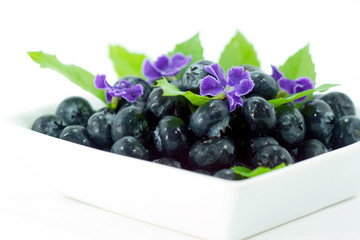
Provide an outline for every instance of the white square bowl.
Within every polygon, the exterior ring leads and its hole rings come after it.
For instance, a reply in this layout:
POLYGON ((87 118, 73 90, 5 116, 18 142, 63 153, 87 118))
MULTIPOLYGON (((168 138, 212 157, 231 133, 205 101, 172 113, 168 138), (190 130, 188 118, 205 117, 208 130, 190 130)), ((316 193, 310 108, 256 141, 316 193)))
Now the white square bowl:
POLYGON ((242 239, 285 223, 356 195, 360 190, 360 142, 266 174, 249 179, 238 181, 229 181, 184 170, 122 156, 86 147, 43 135, 30 130, 33 121, 41 115, 54 113, 57 104, 18 114, 2 120, 1 126, 7 140, 6 153, 29 159, 29 164, 40 171, 46 171, 50 182, 66 195, 70 197, 110 211, 194 236, 207 239, 242 239))

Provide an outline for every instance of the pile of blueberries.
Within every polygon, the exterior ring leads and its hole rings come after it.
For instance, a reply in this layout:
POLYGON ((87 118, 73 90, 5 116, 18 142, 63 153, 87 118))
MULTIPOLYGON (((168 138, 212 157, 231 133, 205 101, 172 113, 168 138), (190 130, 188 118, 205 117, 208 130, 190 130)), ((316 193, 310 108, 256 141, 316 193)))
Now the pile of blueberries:
MULTIPOLYGON (((152 86, 140 78, 131 76, 122 78, 134 84, 143 85, 144 94, 133 103, 129 103, 121 98, 117 110, 106 108, 94 111, 86 99, 79 97, 70 97, 61 102, 54 115, 41 116, 33 124, 32 129, 41 133, 83 145, 115 153, 227 179, 237 180, 242 178, 230 168, 234 166, 243 166, 252 169, 262 166, 272 168, 282 163, 292 164, 356 142, 360 140, 360 119, 355 116, 355 107, 350 98, 343 93, 337 92, 314 96, 298 110, 291 104, 285 104, 276 108, 266 100, 275 98, 278 91, 277 83, 271 76, 252 66, 244 65, 243 67, 250 72, 250 76, 255 84, 252 92, 243 98, 243 106, 230 113, 228 102, 220 100, 211 100, 197 109, 182 96, 165 97, 161 88, 152 86)), ((210 73, 203 68, 213 62, 202 60, 191 65, 186 71, 182 79, 171 82, 183 90, 188 90, 198 93, 201 80, 210 73)))

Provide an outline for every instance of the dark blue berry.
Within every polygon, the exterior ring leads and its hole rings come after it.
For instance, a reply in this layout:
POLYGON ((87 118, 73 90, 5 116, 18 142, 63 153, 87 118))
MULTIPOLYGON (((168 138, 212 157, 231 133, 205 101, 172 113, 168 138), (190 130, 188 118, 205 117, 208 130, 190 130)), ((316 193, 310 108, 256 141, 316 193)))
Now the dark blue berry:
POLYGON ((185 72, 182 79, 182 89, 186 91, 191 91, 195 93, 199 93, 200 91, 199 87, 203 78, 209 75, 211 75, 205 70, 205 66, 210 66, 213 62, 206 60, 201 60, 196 62, 189 66, 189 67, 185 72))
POLYGON ((276 98, 278 90, 278 86, 276 81, 269 75, 259 71, 252 71, 254 72, 250 72, 250 76, 254 83, 254 87, 253 89, 246 97, 258 96, 268 100, 276 98))
POLYGON ((248 158, 251 159, 254 157, 259 150, 260 149, 266 146, 276 145, 280 145, 279 144, 273 137, 267 136, 264 136, 260 137, 250 138, 247 148, 248 152, 248 158))
POLYGON ((89 118, 93 113, 93 110, 88 101, 83 98, 79 97, 71 97, 62 101, 58 107, 55 114, 63 118, 68 125, 79 125, 86 126, 87 122, 89 118))
POLYGON ((253 71, 261 72, 263 71, 259 68, 255 66, 247 64, 242 64, 241 67, 245 68, 243 69, 248 71, 251 72, 255 72, 253 71))
POLYGON ((236 154, 235 149, 235 144, 231 140, 224 138, 213 138, 196 142, 191 148, 188 159, 189 164, 191 168, 196 169, 203 169, 211 171, 215 171, 224 168, 233 166, 235 159, 236 154))
POLYGON ((210 171, 202 169, 196 169, 191 171, 203 174, 208 175, 209 175, 209 176, 213 174, 210 172, 210 171))
POLYGON ((273 145, 269 146, 266 146, 260 149, 259 150, 254 157, 253 156, 252 163, 253 167, 257 167, 261 166, 271 168, 273 168, 282 163, 285 163, 286 165, 295 163, 288 151, 284 148, 278 145, 279 146, 273 145))
POLYGON ((94 145, 90 138, 90 137, 85 127, 80 125, 70 125, 72 126, 67 126, 62 132, 60 136, 60 140, 61 139, 75 143, 90 147, 94 147, 94 145))
POLYGON ((162 156, 168 157, 172 157, 178 159, 184 160, 186 155, 188 151, 188 139, 186 127, 185 123, 179 118, 174 116, 166 116, 160 120, 154 133, 155 137, 154 137, 158 151, 162 154, 162 156))
POLYGON ((244 179, 241 176, 241 175, 236 174, 233 170, 229 168, 225 168, 225 169, 218 170, 213 176, 220 178, 226 179, 229 180, 239 180, 244 179))
POLYGON ((181 163, 174 159, 170 158, 159 158, 161 159, 156 159, 152 161, 155 163, 157 163, 169 166, 178 168, 182 168, 181 163))
POLYGON ((306 139, 317 139, 326 145, 328 145, 331 134, 335 124, 335 117, 334 113, 329 105, 325 102, 321 100, 313 100, 304 104, 301 109, 301 112, 304 117, 306 125, 306 139))
POLYGON ((345 94, 340 92, 330 92, 320 97, 322 98, 319 98, 329 104, 335 115, 336 119, 340 119, 341 117, 351 115, 355 115, 355 108, 354 104, 350 98, 345 94))
POLYGON ((354 116, 345 116, 341 118, 340 118, 336 124, 333 130, 333 134, 331 140, 331 146, 335 149, 343 147, 354 143, 360 141, 360 119, 354 116))
POLYGON ((220 100, 211 100, 198 108, 191 116, 190 121, 190 125, 193 132, 199 137, 202 137, 209 136, 207 137, 220 136, 222 130, 223 132, 228 125, 230 118, 228 105, 224 102, 220 100))
POLYGON ((281 145, 287 148, 292 149, 298 146, 304 140, 306 131, 306 127, 304 118, 299 110, 288 105, 283 105, 276 108, 277 124, 274 131, 275 138, 279 141, 281 145))
POLYGON ((87 126, 86 128, 92 140, 100 146, 104 147, 108 147, 112 145, 113 144, 113 140, 111 134, 111 126, 115 118, 116 114, 116 113, 108 109, 105 109, 92 115, 88 120, 87 126))
POLYGON ((298 151, 298 159, 299 161, 303 160, 328 152, 328 150, 323 143, 316 139, 309 139, 307 140, 306 140, 299 146, 298 151))
POLYGON ((126 136, 132 136, 138 140, 143 143, 146 142, 147 137, 150 135, 148 124, 148 122, 145 116, 143 109, 135 106, 130 106, 120 110, 117 114, 113 122, 111 130, 112 137, 114 142, 126 136))
POLYGON ((149 156, 149 153, 147 149, 137 140, 133 137, 129 136, 127 136, 120 139, 113 144, 111 148, 111 152, 122 155, 136 158, 146 160, 148 160, 149 156))
POLYGON ((32 126, 32 130, 50 136, 54 137, 59 138, 61 133, 66 126, 66 124, 64 120, 60 117, 55 115, 44 115, 35 120, 32 126))
POLYGON ((250 97, 244 102, 243 107, 243 111, 244 117, 246 124, 252 132, 259 134, 266 134, 272 131, 276 125, 276 116, 274 106, 267 101, 261 97, 250 97))

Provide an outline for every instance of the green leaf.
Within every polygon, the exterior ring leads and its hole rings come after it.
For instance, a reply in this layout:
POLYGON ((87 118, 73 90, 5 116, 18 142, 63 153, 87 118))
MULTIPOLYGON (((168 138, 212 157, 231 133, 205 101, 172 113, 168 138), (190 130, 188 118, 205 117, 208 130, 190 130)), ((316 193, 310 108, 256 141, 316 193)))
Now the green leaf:
POLYGON ((218 99, 222 96, 217 97, 217 96, 211 98, 206 96, 202 96, 194 93, 190 91, 185 91, 187 92, 182 91, 176 86, 170 83, 164 78, 157 81, 157 87, 161 87, 163 90, 163 96, 179 96, 179 95, 183 96, 189 100, 192 104, 196 106, 200 106, 213 99, 218 99))
POLYGON ((144 54, 132 53, 129 52, 124 48, 118 45, 113 45, 109 46, 109 55, 113 63, 115 70, 116 71, 119 78, 122 77, 130 75, 141 77, 143 77, 142 70, 142 66, 143 62, 146 57, 144 54))
POLYGON ((243 177, 249 178, 257 176, 265 173, 279 169, 288 166, 284 163, 281 163, 281 164, 271 169, 269 168, 260 166, 253 170, 249 169, 245 167, 240 166, 236 166, 231 168, 235 173, 242 176, 243 177))
POLYGON ((37 52, 27 52, 34 62, 39 63, 41 68, 48 68, 56 71, 64 76, 74 83, 81 87, 85 90, 91 93, 97 97, 101 100, 106 104, 105 91, 100 89, 95 88, 94 83, 94 75, 83 69, 77 66, 73 65, 66 65, 62 63, 57 59, 55 55, 46 54, 41 51, 37 52))
MULTIPOLYGON (((196 35, 184 42, 176 45, 173 51, 169 52, 169 56, 171 56, 179 52, 187 56, 191 55, 192 57, 192 61, 188 64, 190 65, 195 62, 204 59, 203 54, 203 48, 200 41, 199 37, 199 33, 196 35)), ((186 67, 180 71, 176 76, 177 80, 181 79, 186 70, 186 67)))
POLYGON ((225 71, 229 69, 233 66, 238 66, 242 64, 249 64, 255 66, 260 67, 260 63, 258 59, 255 51, 252 44, 249 43, 241 33, 238 30, 235 35, 231 40, 226 46, 220 57, 219 63, 225 71))
POLYGON ((314 89, 311 89, 306 91, 300 92, 296 94, 283 98, 281 98, 269 100, 270 103, 274 105, 275 108, 286 103, 291 102, 297 99, 311 94, 315 92, 322 92, 326 91, 331 88, 337 86, 341 85, 339 84, 324 84, 314 89))
POLYGON ((316 77, 315 66, 312 60, 311 56, 309 52, 309 44, 307 45, 292 56, 290 56, 284 64, 285 65, 280 66, 279 69, 284 75, 285 77, 289 79, 294 80, 300 77, 308 77, 311 79, 315 87, 315 79, 316 77))

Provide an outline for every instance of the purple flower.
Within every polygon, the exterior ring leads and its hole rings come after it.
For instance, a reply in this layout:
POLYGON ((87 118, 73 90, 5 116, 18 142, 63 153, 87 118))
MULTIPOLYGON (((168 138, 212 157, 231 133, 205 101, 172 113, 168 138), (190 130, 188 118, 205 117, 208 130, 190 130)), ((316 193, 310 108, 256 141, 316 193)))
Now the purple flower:
POLYGON ((129 102, 135 102, 137 98, 141 96, 143 93, 143 89, 142 85, 138 84, 134 86, 129 82, 125 80, 121 80, 118 82, 113 86, 110 85, 106 80, 106 75, 101 75, 97 74, 94 80, 94 84, 96 88, 105 90, 106 102, 110 103, 112 99, 112 97, 120 97, 120 96, 125 99, 129 102))
MULTIPOLYGON (((301 77, 295 80, 291 80, 286 78, 285 77, 279 70, 278 68, 272 65, 272 67, 271 65, 273 71, 272 76, 277 82, 278 80, 279 88, 282 90, 286 92, 291 95, 308 90, 313 89, 314 89, 314 87, 313 83, 310 78, 306 77, 301 77)), ((308 96, 304 96, 306 97, 299 98, 293 101, 296 103, 300 103, 306 100, 308 96)))
POLYGON ((228 79, 226 79, 225 75, 222 69, 217 63, 214 63, 209 66, 205 66, 206 71, 211 74, 205 77, 202 81, 200 87, 200 94, 204 96, 204 95, 208 95, 215 96, 221 93, 225 93, 228 100, 231 112, 235 110, 237 105, 243 106, 243 102, 241 96, 248 94, 253 89, 254 85, 253 81, 251 80, 250 75, 248 71, 244 71, 244 67, 233 67, 227 71, 228 79))
POLYGON ((180 72, 184 67, 190 63, 192 58, 191 56, 187 57, 180 53, 175 53, 170 59, 168 56, 164 55, 161 56, 152 64, 149 59, 145 59, 143 63, 142 70, 143 74, 148 78, 148 82, 151 83, 156 80, 160 79, 164 76, 174 76, 180 72))

